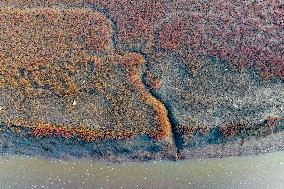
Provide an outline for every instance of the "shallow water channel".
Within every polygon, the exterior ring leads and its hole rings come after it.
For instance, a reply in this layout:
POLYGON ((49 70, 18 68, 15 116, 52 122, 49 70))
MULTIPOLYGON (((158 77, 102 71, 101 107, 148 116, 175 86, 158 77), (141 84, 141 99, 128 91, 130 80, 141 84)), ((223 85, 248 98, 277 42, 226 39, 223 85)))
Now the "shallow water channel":
POLYGON ((88 160, 71 160, 49 159, 21 156, 7 155, 0 157, 0 189, 13 188, 13 189, 36 188, 48 188, 55 189, 59 188, 74 189, 79 189, 122 188, 134 188, 157 189, 161 188, 216 189, 240 189, 244 188, 255 189, 277 189, 284 188, 284 152, 274 152, 276 153, 265 154, 256 156, 236 157, 220 159, 188 160, 175 162, 163 161, 156 161, 140 163, 119 163, 115 164, 88 160))

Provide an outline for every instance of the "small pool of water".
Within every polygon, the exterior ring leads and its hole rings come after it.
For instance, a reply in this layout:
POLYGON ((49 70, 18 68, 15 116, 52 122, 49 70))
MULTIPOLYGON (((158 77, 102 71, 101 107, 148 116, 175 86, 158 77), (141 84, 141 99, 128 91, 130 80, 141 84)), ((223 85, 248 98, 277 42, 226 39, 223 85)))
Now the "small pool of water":
POLYGON ((63 188, 70 189, 98 189, 102 188, 107 189, 115 188, 116 189, 123 188, 136 189, 134 188, 157 189, 163 188, 176 189, 238 189, 279 189, 284 188, 284 151, 256 156, 238 157, 219 159, 193 160, 187 160, 175 162, 164 161, 160 161, 140 163, 121 163, 117 164, 98 162, 87 160, 69 160, 49 159, 21 156, 15 156, 5 155, 0 158, 0 189, 8 189, 6 188, 19 189, 42 188, 59 189, 63 188))

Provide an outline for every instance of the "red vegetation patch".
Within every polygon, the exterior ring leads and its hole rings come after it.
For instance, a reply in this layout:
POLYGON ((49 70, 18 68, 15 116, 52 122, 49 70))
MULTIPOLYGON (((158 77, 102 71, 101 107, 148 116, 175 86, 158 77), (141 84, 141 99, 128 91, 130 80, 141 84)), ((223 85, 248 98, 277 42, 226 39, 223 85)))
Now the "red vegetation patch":
MULTIPOLYGON (((259 2, 255 1, 246 1, 238 0, 233 2, 227 1, 214 0, 209 2, 189 0, 190 1, 163 1, 159 0, 153 1, 148 0, 140 1, 116 0, 85 0, 72 1, 62 0, 50 0, 43 2, 31 1, 6 0, 2 2, 10 5, 27 6, 38 6, 36 5, 49 6, 63 4, 70 6, 83 6, 87 4, 92 4, 98 9, 112 18, 116 23, 116 30, 118 38, 118 44, 125 44, 128 48, 142 43, 146 46, 145 52, 151 54, 155 54, 155 49, 162 49, 168 51, 176 51, 186 59, 190 56, 195 60, 203 56, 214 55, 228 60, 239 67, 247 67, 252 66, 257 68, 264 79, 279 77, 283 79, 284 75, 284 49, 283 44, 284 32, 283 17, 284 13, 283 6, 280 1, 273 1, 267 0, 259 2), (158 31, 158 43, 154 43, 154 33, 158 31)), ((96 43, 89 38, 88 43, 93 44, 95 49, 96 44, 103 44, 103 42, 96 43)))
MULTIPOLYGON (((24 100, 27 95, 32 99, 37 97, 38 91, 50 91, 55 93, 57 97, 69 99, 78 94, 82 84, 78 83, 78 75, 85 76, 91 73, 90 82, 85 84, 90 88, 93 88, 111 102, 111 108, 105 108, 101 109, 103 116, 110 113, 114 115, 106 115, 111 121, 111 128, 88 129, 87 125, 81 129, 49 124, 48 122, 38 123, 38 119, 33 117, 33 123, 26 124, 25 120, 16 125, 26 125, 31 128, 33 136, 58 137, 71 138, 75 136, 83 140, 92 141, 106 139, 123 139, 130 138, 134 135, 143 134, 147 134, 157 139, 164 139, 169 137, 170 133, 170 126, 167 116, 167 112, 164 106, 149 93, 145 90, 144 85, 141 80, 141 69, 144 65, 144 57, 137 53, 128 53, 122 56, 114 53, 112 48, 111 27, 110 21, 103 15, 88 9, 30 8, 25 9, 9 8, 2 8, 0 14, 0 20, 4 20, 0 25, 3 29, 0 33, 1 40, 0 45, 5 48, 0 53, 2 66, 0 72, 4 79, 1 83, 1 87, 20 91, 24 100), (118 75, 116 66, 110 66, 118 62, 122 64, 127 68, 129 81, 124 79, 123 84, 116 86, 115 80, 118 75), (147 103, 139 109, 130 104, 133 103, 132 92, 139 95, 138 100, 147 103), (127 118, 136 124, 131 123, 131 128, 125 128, 123 124, 127 118), (132 84, 136 87, 135 91, 128 90, 132 84), (143 124, 149 119, 154 121, 147 125, 143 124), (102 56, 94 57, 94 52, 102 56), (32 86, 33 82, 37 84, 36 88, 32 86), (118 90, 118 94, 117 92, 112 93, 112 90, 118 90), (151 108, 149 112, 144 109, 151 108), (96 65, 96 71, 92 71, 96 65), (160 124, 156 124, 155 119, 160 124), (149 118, 154 115, 155 118, 149 118)), ((14 106, 22 106, 20 103, 14 106)), ((93 117, 99 120, 101 117, 93 117)))
POLYGON ((66 139, 71 139, 69 138, 75 137, 81 140, 88 142, 92 142, 100 140, 106 140, 110 139, 115 140, 129 139, 138 134, 136 134, 130 131, 123 130, 119 131, 111 129, 102 129, 92 130, 84 128, 70 128, 63 126, 56 126, 49 124, 36 124, 36 126, 31 128, 30 127, 32 136, 37 137, 62 137, 66 139))
POLYGON ((248 67, 253 66, 259 71, 264 79, 279 77, 283 79, 284 61, 284 48, 283 43, 284 35, 283 30, 284 25, 279 15, 284 15, 283 9, 277 8, 280 2, 276 2, 265 1, 260 3, 254 2, 249 2, 237 1, 234 3, 215 0, 209 3, 196 3, 192 2, 180 3, 181 11, 172 13, 167 19, 166 17, 160 26, 159 40, 157 48, 167 51, 174 51, 180 54, 183 58, 191 57, 191 61, 195 61, 204 56, 216 55, 220 58, 228 60, 237 66, 242 67, 248 67))
POLYGON ((101 52, 110 50, 111 38, 111 24, 104 15, 92 11, 88 9, 60 9, 40 8, 23 10, 19 9, 1 8, 0 17, 1 22, 0 23, 1 29, 0 38, 1 36, 0 45, 3 49, 0 51, 1 63, 3 64, 7 64, 27 66, 34 66, 38 64, 57 64, 61 61, 78 62, 83 62, 90 59, 88 53, 92 51, 101 52))

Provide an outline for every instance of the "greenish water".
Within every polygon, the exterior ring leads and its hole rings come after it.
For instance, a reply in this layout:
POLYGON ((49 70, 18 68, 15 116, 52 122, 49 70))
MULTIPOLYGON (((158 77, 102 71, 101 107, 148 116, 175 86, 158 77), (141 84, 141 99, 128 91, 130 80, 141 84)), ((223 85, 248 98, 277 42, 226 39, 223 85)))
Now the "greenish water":
POLYGON ((87 160, 67 160, 49 159, 19 156, 2 156, 0 159, 0 188, 3 189, 11 188, 15 189, 36 188, 48 188, 55 189, 59 188, 74 189, 87 188, 85 189, 108 188, 139 188, 152 189, 166 188, 177 189, 181 188, 196 189, 240 189, 244 188, 255 189, 280 189, 284 188, 284 152, 279 152, 275 153, 267 154, 257 156, 237 157, 220 159, 190 160, 175 162, 164 161, 140 163, 123 163, 117 164, 98 162, 87 160))

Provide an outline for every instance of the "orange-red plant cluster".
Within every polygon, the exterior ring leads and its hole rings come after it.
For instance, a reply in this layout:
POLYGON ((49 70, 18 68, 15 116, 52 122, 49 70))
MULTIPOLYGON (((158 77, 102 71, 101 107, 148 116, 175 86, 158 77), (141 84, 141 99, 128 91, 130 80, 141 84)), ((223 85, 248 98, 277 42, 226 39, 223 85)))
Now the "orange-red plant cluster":
POLYGON ((94 130, 83 128, 70 128, 63 126, 56 126, 49 124, 36 124, 36 126, 31 128, 30 127, 32 136, 37 137, 62 137, 66 139, 71 139, 69 138, 75 137, 80 140, 82 140, 88 142, 92 142, 100 140, 116 140, 129 139, 138 134, 136 134, 130 131, 123 130, 119 131, 115 131, 112 129, 100 129, 94 130))
POLYGON ((168 117, 168 113, 165 107, 160 101, 155 98, 146 90, 141 78, 142 74, 141 72, 143 68, 142 66, 144 61, 145 61, 142 55, 135 53, 129 53, 123 56, 123 62, 127 69, 129 78, 130 80, 136 87, 140 92, 141 96, 145 103, 153 107, 154 111, 155 111, 157 120, 159 121, 159 126, 155 129, 157 129, 157 131, 149 133, 151 137, 157 139, 162 139, 166 137, 170 136, 171 130, 171 126, 168 117))

